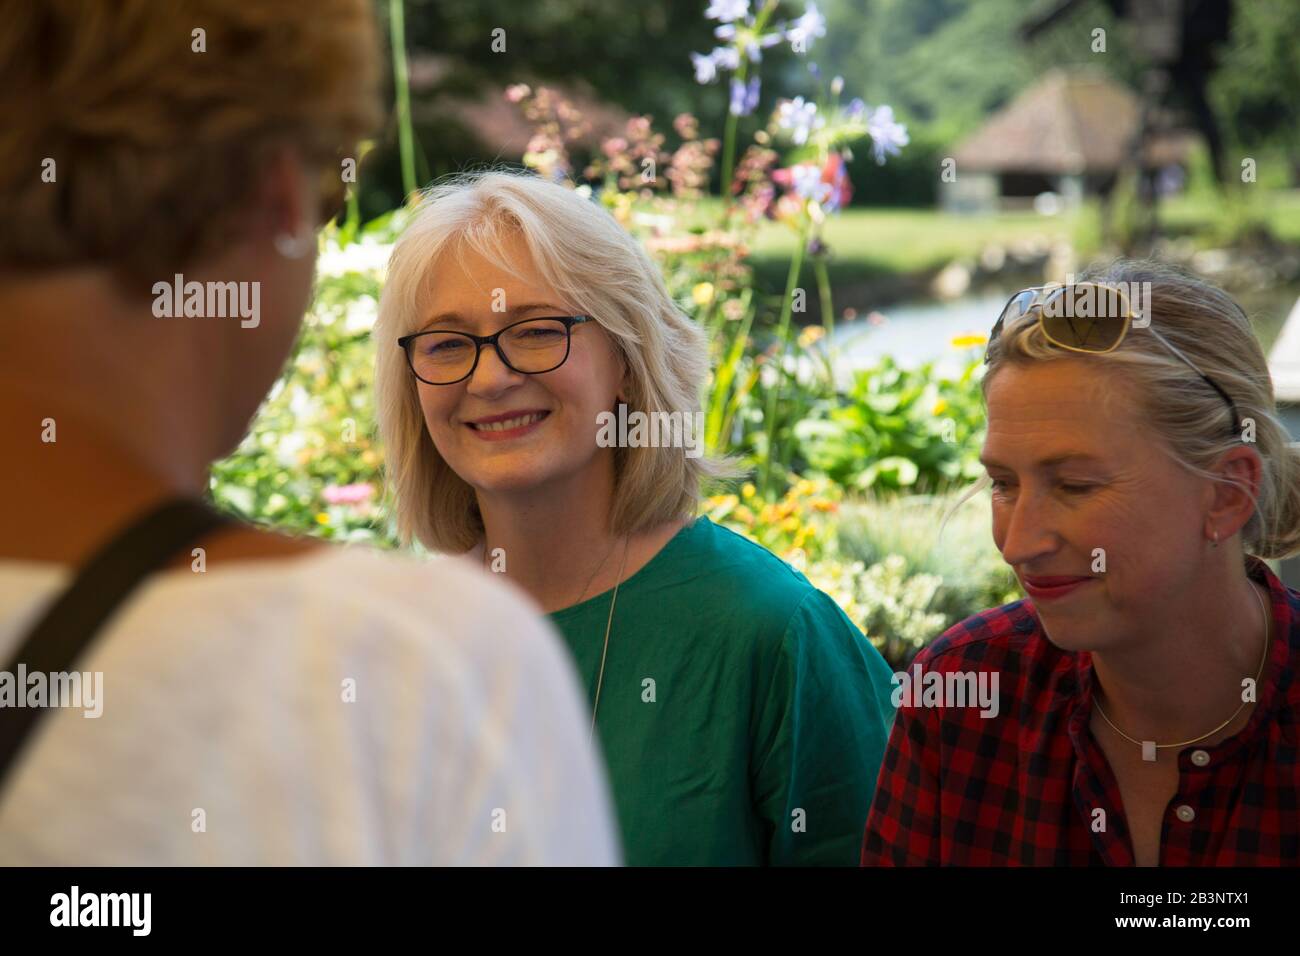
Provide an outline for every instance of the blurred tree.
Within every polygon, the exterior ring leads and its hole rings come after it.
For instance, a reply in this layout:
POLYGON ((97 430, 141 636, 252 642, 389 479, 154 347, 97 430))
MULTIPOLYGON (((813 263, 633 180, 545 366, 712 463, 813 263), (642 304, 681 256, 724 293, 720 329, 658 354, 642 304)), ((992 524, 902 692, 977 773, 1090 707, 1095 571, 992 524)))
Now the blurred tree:
MULTIPOLYGON (((1288 161, 1291 183, 1300 183, 1300 4, 1293 0, 1238 0, 1230 38, 1222 58, 1222 65, 1210 84, 1210 97, 1218 115, 1222 117, 1234 149, 1274 148, 1282 152, 1288 161)), ((1228 173, 1234 172, 1230 161, 1228 173)))

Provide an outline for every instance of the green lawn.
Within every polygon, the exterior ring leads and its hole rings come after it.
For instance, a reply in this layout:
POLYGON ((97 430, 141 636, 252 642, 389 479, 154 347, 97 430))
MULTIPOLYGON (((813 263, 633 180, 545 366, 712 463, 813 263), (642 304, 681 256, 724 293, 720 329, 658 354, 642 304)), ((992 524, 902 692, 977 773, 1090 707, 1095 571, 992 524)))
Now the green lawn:
MULTIPOLYGON (((950 215, 934 209, 851 208, 829 218, 823 234, 832 252, 830 271, 833 284, 930 273, 956 259, 975 260, 988 245, 1012 246, 1019 242, 1050 244, 1064 239, 1072 242, 1083 259, 1097 252, 1101 241, 1096 205, 1091 203, 1074 212, 1047 218, 1032 212, 998 213, 987 215, 950 215)), ((1300 245, 1300 190, 1272 190, 1230 210, 1216 198, 1179 196, 1161 205, 1161 221, 1171 235, 1191 235, 1198 245, 1208 247, 1222 242, 1231 222, 1250 216, 1267 222, 1278 238, 1300 245)), ((752 259, 762 286, 775 291, 782 289, 796 235, 789 227, 771 221, 759 225, 752 246, 752 259)), ((696 221, 711 224, 716 221, 718 205, 713 199, 700 203, 696 221)))
POLYGON ((1265 222, 1277 238, 1289 243, 1300 244, 1300 189, 1282 190, 1274 189, 1255 194, 1247 191, 1244 195, 1245 200, 1226 210, 1222 203, 1209 196, 1179 197, 1167 204, 1161 219, 1171 232, 1180 233, 1193 233, 1211 239, 1215 228, 1236 217, 1249 217, 1265 222))
MULTIPOLYGON (((1034 213, 1002 213, 985 216, 963 216, 946 214, 937 210, 852 208, 828 219, 822 236, 832 251, 831 270, 833 279, 840 273, 853 273, 863 277, 882 274, 910 274, 932 271, 960 258, 974 259, 990 244, 1008 245, 1029 241, 1045 245, 1078 237, 1083 222, 1093 214, 1088 211, 1048 218, 1034 213)), ((787 264, 795 236, 792 230, 778 223, 766 223, 761 226, 753 247, 755 259, 775 259, 787 264)))

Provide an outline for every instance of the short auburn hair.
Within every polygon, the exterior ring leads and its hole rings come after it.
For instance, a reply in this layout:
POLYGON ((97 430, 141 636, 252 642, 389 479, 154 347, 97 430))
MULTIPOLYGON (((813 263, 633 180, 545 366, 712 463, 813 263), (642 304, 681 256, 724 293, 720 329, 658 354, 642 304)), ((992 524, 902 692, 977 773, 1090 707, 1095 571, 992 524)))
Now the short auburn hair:
POLYGON ((237 224, 268 148, 283 144, 297 149, 306 162, 333 165, 379 123, 378 56, 370 0, 313 0, 308 4, 271 0, 0 0, 0 157, 0 203, 6 222, 0 233, 0 271, 29 271, 91 265, 109 267, 123 277, 156 277, 217 249, 237 224))

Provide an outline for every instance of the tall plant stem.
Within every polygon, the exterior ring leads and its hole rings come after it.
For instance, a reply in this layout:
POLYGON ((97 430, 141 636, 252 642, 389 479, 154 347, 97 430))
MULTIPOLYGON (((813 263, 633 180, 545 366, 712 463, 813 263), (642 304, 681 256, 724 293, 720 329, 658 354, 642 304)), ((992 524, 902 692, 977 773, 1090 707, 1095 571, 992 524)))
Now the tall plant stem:
POLYGON ((415 170, 414 147, 410 105, 409 77, 407 64, 404 19, 404 0, 390 0, 389 4, 396 105, 398 124, 399 148, 404 194, 409 196, 417 190, 418 186, 415 170))
POLYGON ((777 438, 777 410, 788 343, 789 326, 792 314, 792 298, 799 279, 807 237, 805 228, 801 233, 792 257, 777 330, 776 378, 769 393, 764 418, 764 425, 768 438, 768 451, 761 474, 761 486, 765 493, 770 485, 771 466, 777 438))

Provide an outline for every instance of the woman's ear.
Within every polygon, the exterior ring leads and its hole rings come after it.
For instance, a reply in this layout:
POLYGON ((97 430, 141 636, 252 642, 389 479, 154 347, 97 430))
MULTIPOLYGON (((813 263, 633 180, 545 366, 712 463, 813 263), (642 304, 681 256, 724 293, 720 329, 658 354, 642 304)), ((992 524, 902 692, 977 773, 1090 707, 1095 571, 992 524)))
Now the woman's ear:
POLYGON ((1244 527, 1254 513, 1262 478, 1262 464, 1258 453, 1253 448, 1240 444, 1225 453, 1214 472, 1222 479, 1214 483, 1208 518, 1212 526, 1218 531, 1220 538, 1230 537, 1244 527))

